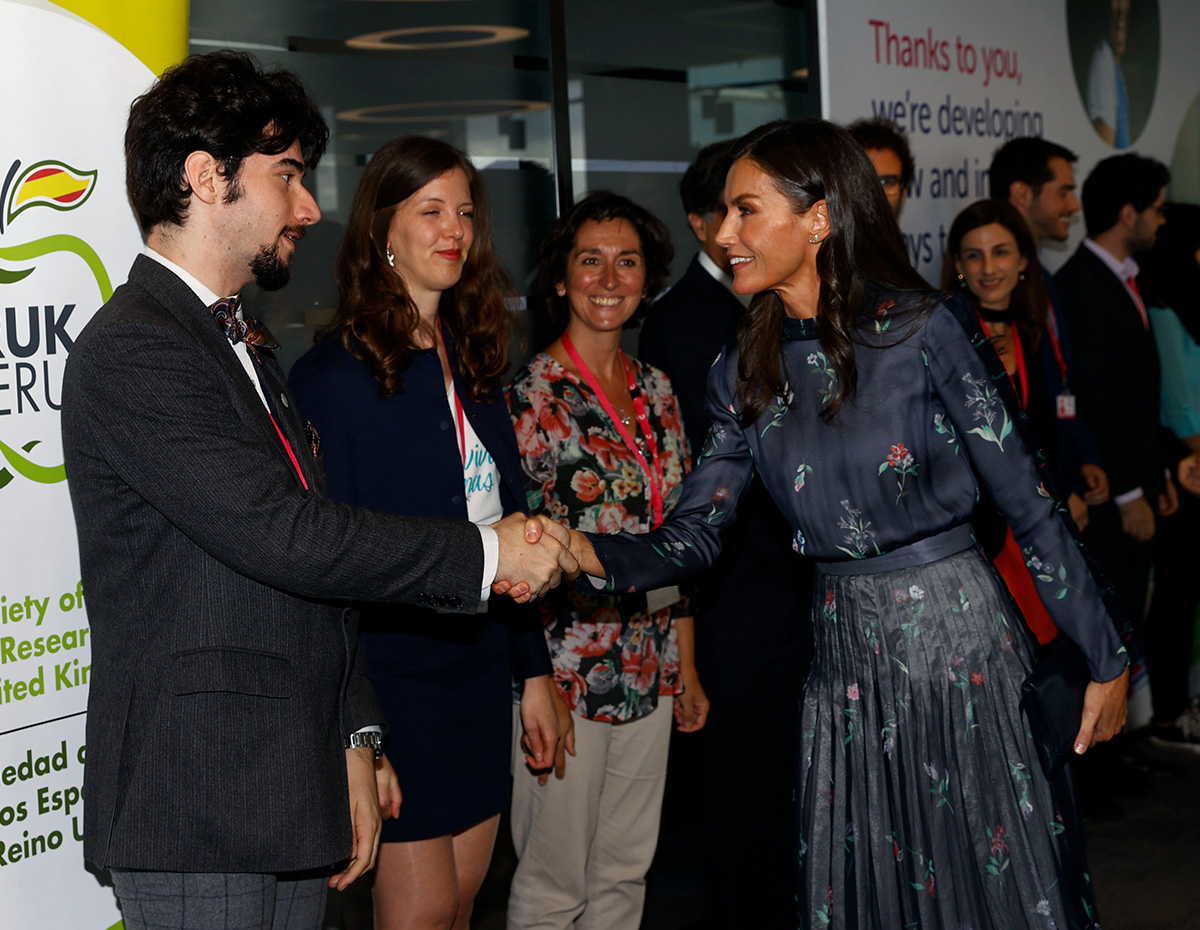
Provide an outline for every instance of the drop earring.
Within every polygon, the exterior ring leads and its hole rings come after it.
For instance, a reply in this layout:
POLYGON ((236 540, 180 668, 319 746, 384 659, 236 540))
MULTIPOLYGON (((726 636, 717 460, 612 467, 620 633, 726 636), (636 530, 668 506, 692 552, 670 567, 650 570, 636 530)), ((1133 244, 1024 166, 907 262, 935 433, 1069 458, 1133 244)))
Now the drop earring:
POLYGON ((390 248, 390 245, 385 247, 385 257, 390 267, 395 268, 394 254, 390 248))
POLYGON ((957 274, 957 278, 958 284, 960 288, 965 288, 966 284, 964 275, 961 272, 957 274))

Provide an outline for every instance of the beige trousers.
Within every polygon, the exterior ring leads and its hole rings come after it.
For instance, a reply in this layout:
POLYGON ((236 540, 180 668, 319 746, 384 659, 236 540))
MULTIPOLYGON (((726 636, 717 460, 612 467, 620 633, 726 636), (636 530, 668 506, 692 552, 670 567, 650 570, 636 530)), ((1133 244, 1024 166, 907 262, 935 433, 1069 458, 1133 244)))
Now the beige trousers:
POLYGON ((514 789, 511 813, 513 839, 519 860, 510 891, 507 930, 637 930, 641 920, 645 891, 645 877, 655 853, 660 820, 674 698, 660 695, 657 709, 643 718, 620 724, 598 723, 574 715, 576 756, 568 756, 565 776, 561 781, 551 776, 544 787, 527 771, 519 744, 521 725, 518 712, 514 729, 514 789))

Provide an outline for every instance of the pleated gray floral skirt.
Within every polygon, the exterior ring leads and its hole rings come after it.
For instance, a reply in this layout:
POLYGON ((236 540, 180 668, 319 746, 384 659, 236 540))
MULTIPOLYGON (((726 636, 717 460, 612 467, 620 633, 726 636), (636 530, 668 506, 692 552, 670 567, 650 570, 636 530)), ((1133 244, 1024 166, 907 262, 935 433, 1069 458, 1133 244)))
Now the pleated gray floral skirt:
POLYGON ((871 574, 830 574, 819 566, 814 589, 815 656, 803 699, 797 797, 799 836, 799 927, 892 930, 1084 930, 1099 927, 1068 775, 1049 782, 1042 773, 1019 701, 1019 687, 1032 666, 1032 646, 1022 620, 1003 585, 979 548, 973 547, 937 561, 871 574))

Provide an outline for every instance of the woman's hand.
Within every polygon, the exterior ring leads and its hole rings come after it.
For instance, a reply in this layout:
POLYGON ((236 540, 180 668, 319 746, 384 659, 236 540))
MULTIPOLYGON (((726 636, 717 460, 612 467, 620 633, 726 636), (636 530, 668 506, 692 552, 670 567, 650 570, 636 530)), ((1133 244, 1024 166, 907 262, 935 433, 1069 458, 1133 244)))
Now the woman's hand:
POLYGON ((1081 755, 1096 743, 1110 740, 1122 730, 1126 721, 1129 680, 1130 674, 1128 667, 1119 677, 1107 682, 1090 682, 1086 690, 1081 727, 1075 741, 1074 751, 1081 755))
MULTIPOLYGON (((551 680, 550 687, 554 702, 558 721, 559 738, 556 747, 554 762, 554 775, 559 781, 565 777, 566 755, 576 756, 574 717, 563 696, 555 684, 551 680)), ((545 785, 549 776, 549 771, 538 774, 539 785, 545 785)))
POLYGON ((689 667, 681 667, 681 675, 684 691, 676 697, 674 704, 674 719, 680 732, 690 733, 699 731, 705 726, 710 707, 710 702, 701 684, 694 665, 689 667))
POLYGON ((1200 452, 1193 452, 1179 462, 1177 473, 1180 482, 1186 490, 1195 495, 1200 495, 1200 452))
POLYGON ((395 770, 386 756, 382 756, 374 762, 379 804, 382 819, 397 818, 402 801, 402 793, 395 770))
POLYGON ((696 732, 703 728, 707 720, 710 704, 697 673, 695 661, 695 639, 694 616, 681 616, 673 619, 680 662, 680 676, 684 691, 674 701, 674 716, 678 729, 682 732, 696 732))
POLYGON ((527 765, 535 772, 548 770, 552 764, 554 754, 559 738, 558 721, 552 695, 556 688, 550 675, 540 675, 525 680, 520 706, 523 729, 522 743, 527 765))
POLYGON ((526 680, 522 706, 522 716, 525 723, 526 698, 534 691, 533 704, 537 706, 539 715, 548 712, 552 715, 556 739, 543 743, 543 750, 540 754, 534 753, 528 722, 522 740, 522 746, 526 753, 526 761, 533 774, 537 775, 539 785, 546 785, 552 767, 557 779, 562 780, 565 772, 565 753, 575 754, 574 727, 573 717, 551 676, 541 676, 526 680))
MULTIPOLYGON (((537 544, 544 534, 559 542, 565 551, 561 563, 562 570, 571 578, 577 577, 580 572, 602 578, 606 576, 606 572, 596 557, 592 545, 581 532, 564 527, 543 514, 528 517, 524 525, 525 541, 530 544, 537 544)), ((491 587, 496 594, 509 594, 519 603, 527 602, 536 596, 526 584, 516 585, 507 580, 498 580, 491 587)))

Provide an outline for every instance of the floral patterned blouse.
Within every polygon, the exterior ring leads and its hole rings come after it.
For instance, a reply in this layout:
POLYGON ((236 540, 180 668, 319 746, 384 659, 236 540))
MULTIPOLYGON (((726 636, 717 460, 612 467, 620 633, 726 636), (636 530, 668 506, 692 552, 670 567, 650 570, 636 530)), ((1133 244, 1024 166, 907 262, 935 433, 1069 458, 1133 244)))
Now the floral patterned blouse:
POLYGON ((1084 651, 1096 680, 1107 681, 1122 673, 1128 661, 1110 619, 1116 603, 1096 586, 1089 561, 1062 506, 1047 489, 1045 474, 1005 372, 981 331, 973 310, 959 297, 931 301, 928 293, 895 291, 877 296, 854 345, 858 372, 857 394, 830 423, 820 417, 836 376, 817 339, 815 320, 786 320, 783 357, 789 387, 753 425, 741 425, 736 398, 737 352, 731 349, 716 362, 708 384, 709 437, 671 518, 648 537, 602 536, 591 539, 608 576, 608 589, 625 591, 678 582, 703 570, 720 550, 720 530, 737 515, 737 500, 756 466, 770 494, 794 527, 794 550, 822 561, 872 558, 969 522, 984 485, 1012 530, 1052 620, 1084 651))
MULTIPOLYGON (((641 467, 614 427, 591 388, 543 352, 518 373, 507 394, 517 436, 530 511, 544 512, 563 525, 590 532, 648 532, 652 521, 650 487, 641 467)), ((543 613, 556 682, 569 707, 580 716, 597 721, 618 722, 642 717, 656 708, 659 694, 673 695, 682 691, 673 617, 687 615, 687 600, 648 613, 645 595, 586 595, 565 585, 543 601, 543 613)), ((665 513, 677 502, 684 475, 690 468, 684 431, 670 383, 663 373, 629 358, 659 449, 665 513)), ((647 464, 652 459, 637 433, 647 464)))

